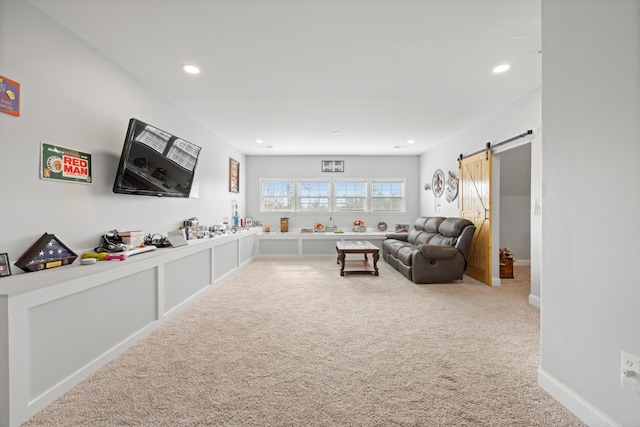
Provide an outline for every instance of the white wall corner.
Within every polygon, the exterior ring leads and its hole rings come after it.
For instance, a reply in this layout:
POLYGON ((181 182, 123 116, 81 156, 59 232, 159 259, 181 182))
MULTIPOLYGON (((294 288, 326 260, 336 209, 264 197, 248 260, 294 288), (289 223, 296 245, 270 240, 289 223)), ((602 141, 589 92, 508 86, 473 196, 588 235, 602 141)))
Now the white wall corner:
POLYGON ((623 427, 610 418, 601 411, 560 381, 541 368, 538 368, 538 385, 545 391, 585 423, 590 426, 598 426, 623 427))
POLYGON ((498 277, 492 277, 492 281, 491 286, 492 286, 496 287, 501 286, 501 279, 498 277))

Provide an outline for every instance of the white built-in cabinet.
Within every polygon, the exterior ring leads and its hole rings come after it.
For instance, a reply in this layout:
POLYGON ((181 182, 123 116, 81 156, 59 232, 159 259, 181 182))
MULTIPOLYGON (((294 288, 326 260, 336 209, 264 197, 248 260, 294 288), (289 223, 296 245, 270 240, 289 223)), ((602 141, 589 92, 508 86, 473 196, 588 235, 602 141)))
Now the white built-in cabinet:
POLYGON ((0 427, 13 427, 19 425, 163 323, 167 319, 210 289, 213 285, 256 257, 256 230, 188 242, 187 246, 161 249, 132 256, 125 260, 100 261, 93 265, 82 265, 77 261, 71 265, 38 272, 18 274, 0 279, 0 427))

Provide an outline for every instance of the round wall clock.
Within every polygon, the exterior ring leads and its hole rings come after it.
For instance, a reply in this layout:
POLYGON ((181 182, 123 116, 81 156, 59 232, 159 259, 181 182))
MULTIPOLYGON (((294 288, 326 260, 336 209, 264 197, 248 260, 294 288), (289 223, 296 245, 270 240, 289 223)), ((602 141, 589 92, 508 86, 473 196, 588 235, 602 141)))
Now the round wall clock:
POLYGON ((445 184, 445 180, 443 171, 439 169, 437 170, 436 170, 433 176, 432 183, 432 188, 433 192, 436 197, 440 197, 443 193, 445 184))

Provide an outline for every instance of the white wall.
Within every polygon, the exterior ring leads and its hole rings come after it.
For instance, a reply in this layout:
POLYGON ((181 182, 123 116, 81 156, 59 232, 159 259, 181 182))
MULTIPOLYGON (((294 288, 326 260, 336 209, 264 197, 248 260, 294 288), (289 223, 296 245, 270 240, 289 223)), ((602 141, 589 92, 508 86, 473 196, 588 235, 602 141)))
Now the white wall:
POLYGON ((510 249, 516 258, 516 262, 524 262, 530 260, 530 209, 531 203, 530 196, 501 196, 500 205, 500 230, 499 247, 506 247, 510 249))
POLYGON ((531 229, 531 144, 525 144, 496 154, 500 159, 500 224, 499 247, 508 247, 514 254, 518 263, 524 263, 530 261, 531 241, 530 237, 531 229))
MULTIPOLYGON (((457 159, 460 154, 466 155, 483 149, 488 141, 495 144, 530 130, 535 131, 533 135, 503 146, 503 150, 531 140, 531 190, 530 194, 532 210, 536 198, 540 199, 541 189, 540 143, 541 139, 541 90, 537 89, 513 103, 458 132, 421 156, 420 163, 420 186, 431 182, 433 174, 439 168, 445 172, 452 171, 459 177, 458 163, 457 159)), ((531 217, 531 290, 530 301, 536 305, 540 297, 540 284, 539 277, 540 271, 539 256, 540 234, 540 216, 532 212, 531 217)), ((440 206, 436 206, 436 198, 431 190, 427 191, 421 190, 420 195, 420 215, 459 216, 458 198, 451 203, 447 202, 443 195, 440 199, 440 206)), ((493 223, 499 223, 499 198, 492 200, 493 216, 493 223)), ((496 246, 493 272, 493 284, 500 283, 496 246)), ((500 194, 498 181, 493 180, 494 194, 500 194)), ((499 167, 498 161, 494 163, 494 169, 499 167)), ((497 236, 493 241, 500 242, 497 236)))
POLYGON ((634 393, 621 388, 621 349, 640 357, 638 261, 640 257, 640 223, 637 218, 640 207, 640 49, 640 0, 562 0, 542 0, 543 71, 542 76, 542 114, 545 137, 542 146, 543 183, 542 206, 542 291, 544 298, 541 310, 541 385, 591 425, 640 426, 640 393, 634 393))
MULTIPOLYGON (((240 194, 228 193, 228 160, 230 156, 243 163, 245 157, 200 123, 172 105, 169 92, 161 96, 146 89, 143 82, 136 81, 99 53, 46 16, 26 1, 0 0, 0 74, 21 83, 21 117, 0 114, 0 176, 2 180, 0 187, 0 252, 8 252, 12 263, 45 232, 53 233, 75 251, 97 246, 101 234, 112 229, 126 230, 139 229, 149 233, 163 233, 179 227, 184 219, 197 215, 203 222, 219 222, 230 213, 231 200, 235 198, 242 200, 245 194, 242 176, 240 194), (152 197, 112 194, 112 188, 128 122, 130 117, 136 117, 203 147, 196 171, 196 181, 199 185, 199 198, 185 199, 161 199, 152 197), (89 153, 93 155, 93 183, 89 185, 46 181, 39 179, 39 157, 41 141, 89 153)), ((175 91, 185 84, 196 84, 193 79, 177 75, 176 81, 166 83, 175 91)))
POLYGON ((314 222, 320 222, 327 225, 331 216, 335 226, 348 230, 354 220, 360 219, 375 230, 378 222, 386 222, 391 229, 395 223, 404 223, 413 224, 418 216, 419 206, 419 156, 340 156, 335 159, 329 156, 248 156, 246 161, 247 193, 246 215, 261 220, 266 224, 278 229, 281 217, 289 217, 289 228, 311 228, 314 222), (330 214, 304 213, 265 214, 259 212, 260 182, 262 178, 348 179, 353 178, 406 178, 406 213, 334 213, 330 214), (341 173, 321 173, 321 160, 337 160, 345 161, 345 171, 341 173))

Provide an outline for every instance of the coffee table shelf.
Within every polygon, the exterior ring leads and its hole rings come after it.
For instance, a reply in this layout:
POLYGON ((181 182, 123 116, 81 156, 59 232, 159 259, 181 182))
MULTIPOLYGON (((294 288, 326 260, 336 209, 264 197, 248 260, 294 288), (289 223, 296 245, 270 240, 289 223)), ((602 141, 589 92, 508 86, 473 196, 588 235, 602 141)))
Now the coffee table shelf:
MULTIPOLYGON (((348 272, 368 272, 373 273, 377 275, 376 269, 366 260, 345 260, 345 265, 341 272, 341 273, 348 272)), ((343 275, 345 274, 340 274, 343 275)))

